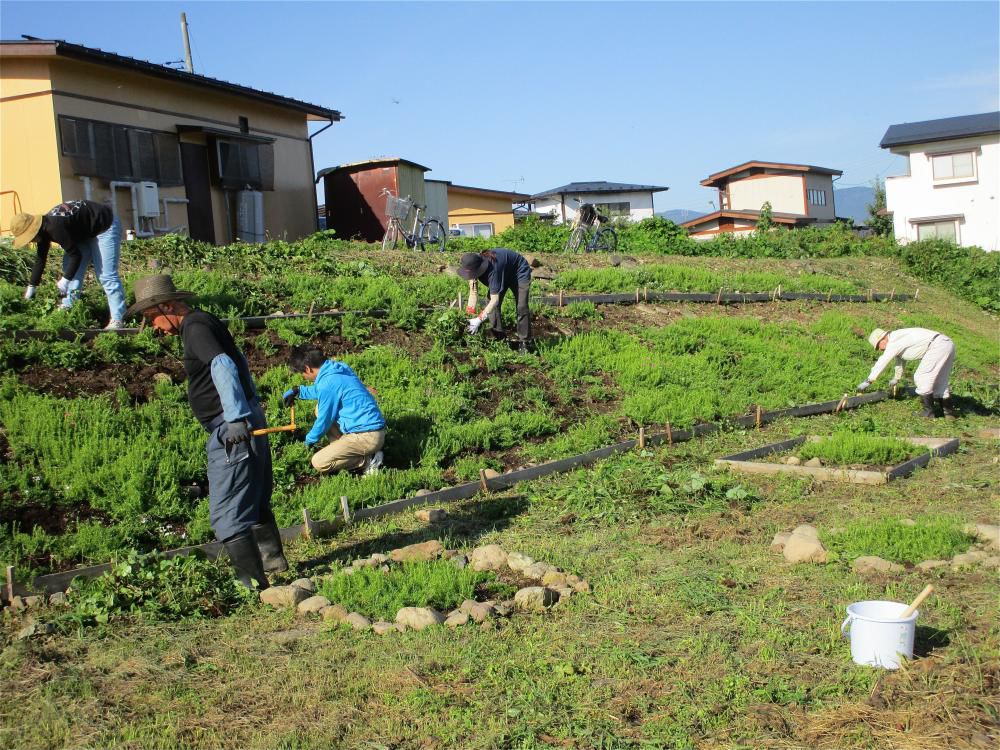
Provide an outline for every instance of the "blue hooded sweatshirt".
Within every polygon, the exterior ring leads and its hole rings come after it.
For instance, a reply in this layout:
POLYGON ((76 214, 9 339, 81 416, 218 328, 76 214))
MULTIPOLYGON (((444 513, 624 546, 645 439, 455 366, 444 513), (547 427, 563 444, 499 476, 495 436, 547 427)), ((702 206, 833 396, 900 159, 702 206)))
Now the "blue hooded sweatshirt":
POLYGON ((304 400, 318 400, 317 417, 305 440, 307 446, 316 443, 328 433, 332 424, 336 421, 342 434, 360 433, 385 429, 385 421, 376 401, 351 368, 342 362, 327 360, 319 369, 314 385, 299 387, 298 398, 304 400))

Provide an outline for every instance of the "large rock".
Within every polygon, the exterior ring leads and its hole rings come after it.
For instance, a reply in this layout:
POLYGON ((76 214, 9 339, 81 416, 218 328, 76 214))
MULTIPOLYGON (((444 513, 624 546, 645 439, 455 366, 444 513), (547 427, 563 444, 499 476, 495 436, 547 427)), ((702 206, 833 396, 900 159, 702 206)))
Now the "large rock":
POLYGON ((493 479, 499 477, 501 473, 491 468, 484 468, 483 471, 483 476, 487 479, 493 479))
POLYGON ((516 593, 514 598, 515 608, 520 611, 531 612, 535 612, 542 611, 556 603, 559 597, 558 593, 551 589, 540 586, 522 588, 516 593))
POLYGON ((773 538, 771 543, 770 550, 771 552, 780 553, 782 552, 792 532, 777 532, 773 538))
POLYGON ((296 609, 299 614, 317 613, 327 607, 331 606, 330 600, 324 596, 316 595, 303 600, 297 605, 296 609))
POLYGON ((56 626, 52 623, 31 622, 19 630, 16 637, 19 640, 50 634, 56 632, 56 626))
POLYGON ((350 614, 345 607, 339 604, 333 604, 320 610, 320 614, 324 620, 331 621, 335 621, 339 622, 345 619, 350 614))
POLYGON ((455 610, 448 615, 444 622, 444 626, 451 628, 459 627, 468 623, 470 619, 470 615, 466 612, 455 610))
POLYGON ((443 545, 438 540, 431 540, 423 543, 411 545, 393 550, 389 554, 390 558, 396 562, 419 561, 427 561, 436 559, 442 555, 444 551, 443 545))
POLYGON ((276 608, 293 608, 310 596, 309 592, 297 586, 287 585, 289 586, 273 586, 260 592, 260 599, 262 603, 270 605, 276 608))
POLYGON ((459 611, 468 614, 471 618, 477 622, 481 622, 489 618, 494 612, 494 607, 486 603, 467 599, 459 606, 459 611))
POLYGON ((855 559, 852 563, 852 570, 858 574, 877 573, 901 572, 904 570, 903 566, 889 561, 877 556, 863 556, 855 559))
POLYGON ((502 569, 506 565, 507 559, 507 553, 498 545, 486 545, 473 550, 470 560, 471 567, 477 571, 484 571, 488 570, 495 571, 502 569))
POLYGON ((351 612, 341 621, 356 630, 365 630, 370 629, 372 624, 370 620, 357 612, 351 612))
POLYGON ((822 467, 823 465, 821 459, 817 457, 813 457, 808 460, 804 463, 804 466, 809 467, 822 467))
POLYGON ((825 563, 827 559, 827 551, 819 541, 814 526, 804 525, 795 529, 788 538, 783 549, 783 554, 786 560, 792 563, 825 563))
POLYGON ((557 570, 550 570, 544 574, 541 580, 542 585, 550 588, 557 589, 567 587, 568 583, 567 575, 557 570))
POLYGON ((404 607, 397 612, 395 621, 415 630, 422 630, 428 627, 444 623, 445 619, 444 615, 432 608, 424 607, 404 607))
POLYGON ((507 564, 510 569, 516 572, 520 572, 535 563, 534 559, 528 556, 518 552, 513 552, 507 555, 507 564))
POLYGON ((952 558, 952 568, 957 569, 976 565, 989 558, 988 553, 978 550, 974 550, 969 552, 957 555, 952 558))
POLYGON ((381 635, 390 632, 398 632, 397 624, 384 621, 378 621, 372 624, 372 629, 376 634, 381 635))
POLYGON ((440 523, 447 519, 447 514, 445 510, 438 508, 432 508, 430 509, 423 509, 416 511, 415 516, 417 520, 429 523, 440 523))
POLYGON ((556 567, 544 562, 536 562, 521 571, 522 575, 527 578, 533 580, 541 581, 545 575, 551 572, 557 571, 556 567))
POLYGON ((301 578, 292 582, 291 585, 300 588, 309 593, 315 593, 316 587, 313 581, 308 578, 301 578))
POLYGON ((993 549, 1000 549, 1000 525, 984 524, 978 523, 976 524, 970 524, 964 527, 965 533, 969 534, 993 549))
POLYGON ((943 560, 926 560, 916 564, 915 568, 924 572, 949 565, 949 561, 943 560))
POLYGON ((791 465, 796 466, 801 464, 802 462, 800 458, 796 456, 789 456, 783 461, 787 465, 791 465))
POLYGON ((67 604, 67 595, 63 592, 57 592, 49 595, 49 604, 53 606, 61 606, 67 604))
POLYGON ((792 530, 792 534, 818 539, 818 531, 815 526, 808 524, 800 524, 792 530))

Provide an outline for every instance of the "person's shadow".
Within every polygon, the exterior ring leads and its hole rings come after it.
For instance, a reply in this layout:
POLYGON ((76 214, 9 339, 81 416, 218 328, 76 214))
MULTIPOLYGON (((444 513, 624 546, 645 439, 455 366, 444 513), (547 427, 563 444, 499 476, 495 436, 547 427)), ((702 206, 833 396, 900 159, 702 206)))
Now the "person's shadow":
POLYGON ((950 643, 949 631, 936 628, 929 626, 918 625, 916 628, 914 644, 914 657, 927 657, 936 649, 947 647, 950 643))

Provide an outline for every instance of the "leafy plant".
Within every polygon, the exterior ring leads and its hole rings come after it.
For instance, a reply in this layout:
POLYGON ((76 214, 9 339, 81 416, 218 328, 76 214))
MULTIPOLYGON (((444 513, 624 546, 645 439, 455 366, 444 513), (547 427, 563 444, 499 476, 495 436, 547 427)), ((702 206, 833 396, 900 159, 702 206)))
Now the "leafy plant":
POLYGON ((806 460, 817 457, 826 463, 841 465, 848 464, 862 464, 876 466, 884 466, 902 463, 917 454, 927 450, 899 438, 878 436, 861 432, 849 432, 843 431, 817 441, 804 443, 798 450, 800 457, 806 460))
POLYGON ((902 524, 898 519, 860 520, 852 522, 836 533, 824 532, 820 536, 824 544, 843 558, 850 560, 860 556, 877 556, 899 563, 915 563, 929 559, 945 559, 966 551, 971 545, 973 539, 962 531, 954 518, 925 516, 920 518, 913 524, 902 524))

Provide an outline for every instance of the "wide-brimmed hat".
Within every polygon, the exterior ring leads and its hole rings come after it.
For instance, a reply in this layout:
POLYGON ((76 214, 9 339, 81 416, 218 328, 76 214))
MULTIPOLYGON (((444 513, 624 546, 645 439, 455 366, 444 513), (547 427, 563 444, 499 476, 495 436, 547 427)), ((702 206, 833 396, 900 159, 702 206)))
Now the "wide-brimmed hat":
POLYGON ((42 215, 36 215, 25 213, 21 213, 16 215, 12 221, 11 230, 14 236, 14 240, 13 245, 15 249, 23 247, 33 241, 40 230, 43 218, 42 215))
POLYGON ((869 334, 868 341, 873 348, 877 348, 880 341, 887 335, 887 331, 880 328, 876 328, 869 334))
POLYGON ((185 299, 195 296, 193 292, 177 290, 171 276, 167 274, 159 274, 141 278, 136 281, 134 289, 135 293, 135 302, 125 311, 126 318, 134 315, 164 302, 185 299))
POLYGON ((489 261, 484 257, 475 253, 467 253, 462 256, 458 270, 458 275, 467 280, 476 279, 488 270, 489 266, 489 261))

